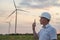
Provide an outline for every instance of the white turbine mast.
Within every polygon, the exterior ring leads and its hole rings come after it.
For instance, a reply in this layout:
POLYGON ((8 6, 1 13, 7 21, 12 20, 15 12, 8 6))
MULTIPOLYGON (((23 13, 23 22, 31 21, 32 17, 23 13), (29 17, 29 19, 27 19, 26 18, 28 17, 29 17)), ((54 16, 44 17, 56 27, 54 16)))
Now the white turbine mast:
POLYGON ((7 18, 8 18, 13 14, 15 13, 15 35, 17 32, 16 33, 17 30, 17 11, 29 12, 21 9, 17 9, 17 7, 14 0, 13 1, 15 9, 7 18))

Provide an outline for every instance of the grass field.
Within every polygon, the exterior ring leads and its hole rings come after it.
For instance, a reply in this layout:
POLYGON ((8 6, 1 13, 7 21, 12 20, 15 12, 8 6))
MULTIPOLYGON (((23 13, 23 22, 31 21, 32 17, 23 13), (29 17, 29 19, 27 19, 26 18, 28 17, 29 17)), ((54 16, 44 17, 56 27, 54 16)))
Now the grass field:
MULTIPOLYGON (((33 35, 34 34, 22 34, 18 35, 0 35, 0 40, 34 40, 33 35)), ((60 35, 58 35, 58 40, 60 40, 60 35)))

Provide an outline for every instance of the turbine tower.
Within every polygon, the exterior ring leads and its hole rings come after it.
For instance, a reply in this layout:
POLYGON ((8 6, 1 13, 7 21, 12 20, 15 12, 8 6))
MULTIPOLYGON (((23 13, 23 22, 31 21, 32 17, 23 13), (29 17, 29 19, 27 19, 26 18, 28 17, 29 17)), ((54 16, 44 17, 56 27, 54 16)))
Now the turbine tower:
POLYGON ((10 20, 9 22, 5 22, 8 23, 9 27, 8 30, 9 35, 10 33, 10 29, 11 25, 10 20))
POLYGON ((8 34, 10 34, 10 33, 11 21, 7 21, 3 23, 7 23, 9 27, 8 28, 8 34))
POLYGON ((15 13, 15 33, 16 35, 17 25, 17 11, 20 11, 29 12, 21 9, 17 9, 17 7, 14 0, 13 1, 15 9, 8 17, 8 18, 13 14, 15 13))

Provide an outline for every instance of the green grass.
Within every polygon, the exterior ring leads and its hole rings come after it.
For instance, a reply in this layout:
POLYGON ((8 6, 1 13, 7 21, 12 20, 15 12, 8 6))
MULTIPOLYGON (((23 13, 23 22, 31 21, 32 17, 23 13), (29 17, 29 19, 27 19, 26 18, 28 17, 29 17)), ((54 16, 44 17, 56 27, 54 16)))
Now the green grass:
MULTIPOLYGON (((25 35, 19 34, 21 35, 0 35, 0 40, 34 40, 33 35, 31 34, 23 34, 25 35)), ((60 40, 60 35, 58 35, 58 40, 60 40)))
POLYGON ((24 34, 26 35, 0 35, 0 40, 34 40, 32 35, 24 34))
POLYGON ((60 35, 58 35, 57 39, 60 40, 60 35))

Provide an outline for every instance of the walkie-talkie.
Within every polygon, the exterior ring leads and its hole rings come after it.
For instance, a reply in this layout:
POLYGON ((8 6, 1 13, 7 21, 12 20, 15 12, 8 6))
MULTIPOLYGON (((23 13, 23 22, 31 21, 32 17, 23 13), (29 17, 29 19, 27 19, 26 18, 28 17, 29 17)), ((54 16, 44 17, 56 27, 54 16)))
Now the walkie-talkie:
POLYGON ((36 26, 36 19, 34 19, 34 21, 33 25, 36 26))

